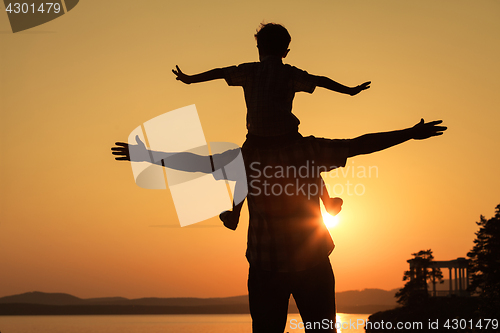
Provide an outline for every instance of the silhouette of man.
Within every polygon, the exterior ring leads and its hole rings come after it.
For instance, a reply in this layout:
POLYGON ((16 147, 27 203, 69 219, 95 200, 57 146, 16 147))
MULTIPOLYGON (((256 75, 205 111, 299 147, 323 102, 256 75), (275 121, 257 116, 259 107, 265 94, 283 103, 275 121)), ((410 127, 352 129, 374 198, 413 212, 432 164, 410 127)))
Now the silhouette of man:
MULTIPOLYGON (((275 137, 272 142, 258 137, 248 138, 242 148, 246 168, 249 191, 247 198, 250 212, 247 250, 246 255, 250 265, 248 284, 253 333, 282 333, 286 327, 287 311, 290 294, 294 296, 307 332, 335 332, 336 309, 335 304, 335 281, 329 258, 334 246, 332 239, 321 217, 319 201, 321 194, 321 172, 345 166, 347 159, 358 155, 369 154, 386 149, 412 139, 419 140, 441 135, 447 128, 439 125, 443 121, 436 121, 425 123, 423 119, 413 127, 395 131, 366 134, 353 139, 337 140, 301 136, 297 133, 275 137)), ((117 160, 130 160, 129 145, 125 143, 117 143, 118 147, 112 148, 117 160)))
POLYGON ((295 135, 275 139, 272 144, 262 139, 247 140, 242 148, 244 159, 251 162, 246 166, 249 190, 248 201, 250 216, 248 236, 247 258, 250 264, 248 284, 250 305, 253 322, 253 332, 282 332, 286 327, 287 310, 290 293, 294 296, 307 332, 335 332, 335 309, 334 276, 328 257, 335 246, 322 219, 319 202, 322 172, 345 166, 347 158, 379 151, 412 139, 421 140, 442 134, 446 127, 438 126, 442 121, 426 123, 422 120, 411 128, 389 132, 367 134, 350 140, 333 140, 295 135))

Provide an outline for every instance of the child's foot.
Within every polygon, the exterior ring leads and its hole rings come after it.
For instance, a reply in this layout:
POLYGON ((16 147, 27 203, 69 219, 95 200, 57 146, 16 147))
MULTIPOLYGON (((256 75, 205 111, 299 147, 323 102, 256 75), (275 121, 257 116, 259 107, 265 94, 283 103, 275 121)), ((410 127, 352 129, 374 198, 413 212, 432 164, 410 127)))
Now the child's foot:
POLYGON ((322 197, 323 203, 327 212, 331 215, 334 216, 338 214, 341 210, 342 208, 343 200, 342 199, 338 197, 332 198, 328 198, 322 197))
POLYGON ((238 224, 240 215, 238 210, 237 212, 231 211, 226 211, 222 212, 219 216, 220 220, 223 222, 224 226, 232 230, 235 230, 238 224))

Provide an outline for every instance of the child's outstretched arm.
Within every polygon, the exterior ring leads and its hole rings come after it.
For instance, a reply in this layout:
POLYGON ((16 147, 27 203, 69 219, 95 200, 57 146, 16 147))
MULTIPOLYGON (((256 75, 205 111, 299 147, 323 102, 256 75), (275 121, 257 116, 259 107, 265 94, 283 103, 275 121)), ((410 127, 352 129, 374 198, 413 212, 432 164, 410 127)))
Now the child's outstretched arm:
POLYGON ((322 76, 317 76, 318 82, 317 86, 321 87, 337 92, 347 94, 352 96, 356 95, 360 92, 370 88, 371 80, 355 87, 348 87, 330 79, 330 78, 322 76))
POLYGON ((177 77, 176 79, 186 84, 188 84, 208 81, 218 79, 224 79, 224 73, 222 68, 213 69, 209 71, 193 75, 188 75, 182 72, 176 64, 176 71, 174 68, 172 71, 177 77))

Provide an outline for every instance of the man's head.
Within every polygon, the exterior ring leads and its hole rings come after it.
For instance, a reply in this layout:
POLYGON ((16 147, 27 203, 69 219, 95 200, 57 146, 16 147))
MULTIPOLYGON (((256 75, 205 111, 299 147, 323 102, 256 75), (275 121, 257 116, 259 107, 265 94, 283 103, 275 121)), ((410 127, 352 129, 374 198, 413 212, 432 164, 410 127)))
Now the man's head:
POLYGON ((285 57, 288 52, 288 47, 291 40, 291 37, 286 28, 279 24, 271 23, 262 24, 255 35, 260 56, 274 56, 285 57))

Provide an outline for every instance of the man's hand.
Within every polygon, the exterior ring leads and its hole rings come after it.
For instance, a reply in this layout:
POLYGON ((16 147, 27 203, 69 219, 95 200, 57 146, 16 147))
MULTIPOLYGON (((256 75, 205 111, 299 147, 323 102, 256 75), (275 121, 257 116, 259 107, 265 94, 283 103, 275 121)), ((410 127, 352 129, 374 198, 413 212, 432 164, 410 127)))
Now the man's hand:
POLYGON ((442 123, 442 120, 434 121, 425 123, 423 117, 420 122, 415 125, 411 128, 412 133, 412 138, 416 140, 421 140, 436 136, 442 135, 445 130, 448 128, 444 126, 436 126, 442 123))
POLYGON ((369 81, 355 87, 351 88, 351 92, 349 94, 352 96, 356 95, 360 92, 362 91, 370 88, 371 81, 369 81))
POLYGON ((136 136, 137 145, 131 145, 127 143, 123 142, 117 142, 114 144, 118 147, 112 147, 111 149, 113 155, 117 155, 119 157, 115 157, 115 160, 126 161, 131 161, 131 150, 134 157, 134 161, 149 161, 150 159, 148 151, 144 143, 140 140, 139 136, 136 136))
POLYGON ((426 123, 422 120, 414 126, 401 130, 386 132, 374 133, 366 134, 351 140, 350 146, 349 157, 377 152, 402 143, 412 139, 421 140, 441 135, 447 128, 446 126, 437 126, 442 123, 442 120, 434 121, 426 123))
POLYGON ((191 76, 188 75, 183 73, 177 65, 176 66, 176 70, 174 69, 171 71, 177 76, 176 79, 186 84, 190 84, 193 83, 191 79, 191 76))
POLYGON ((120 142, 114 142, 117 147, 113 147, 111 148, 113 156, 114 155, 118 155, 118 157, 115 157, 115 161, 116 160, 130 161, 129 145, 128 143, 120 142))

